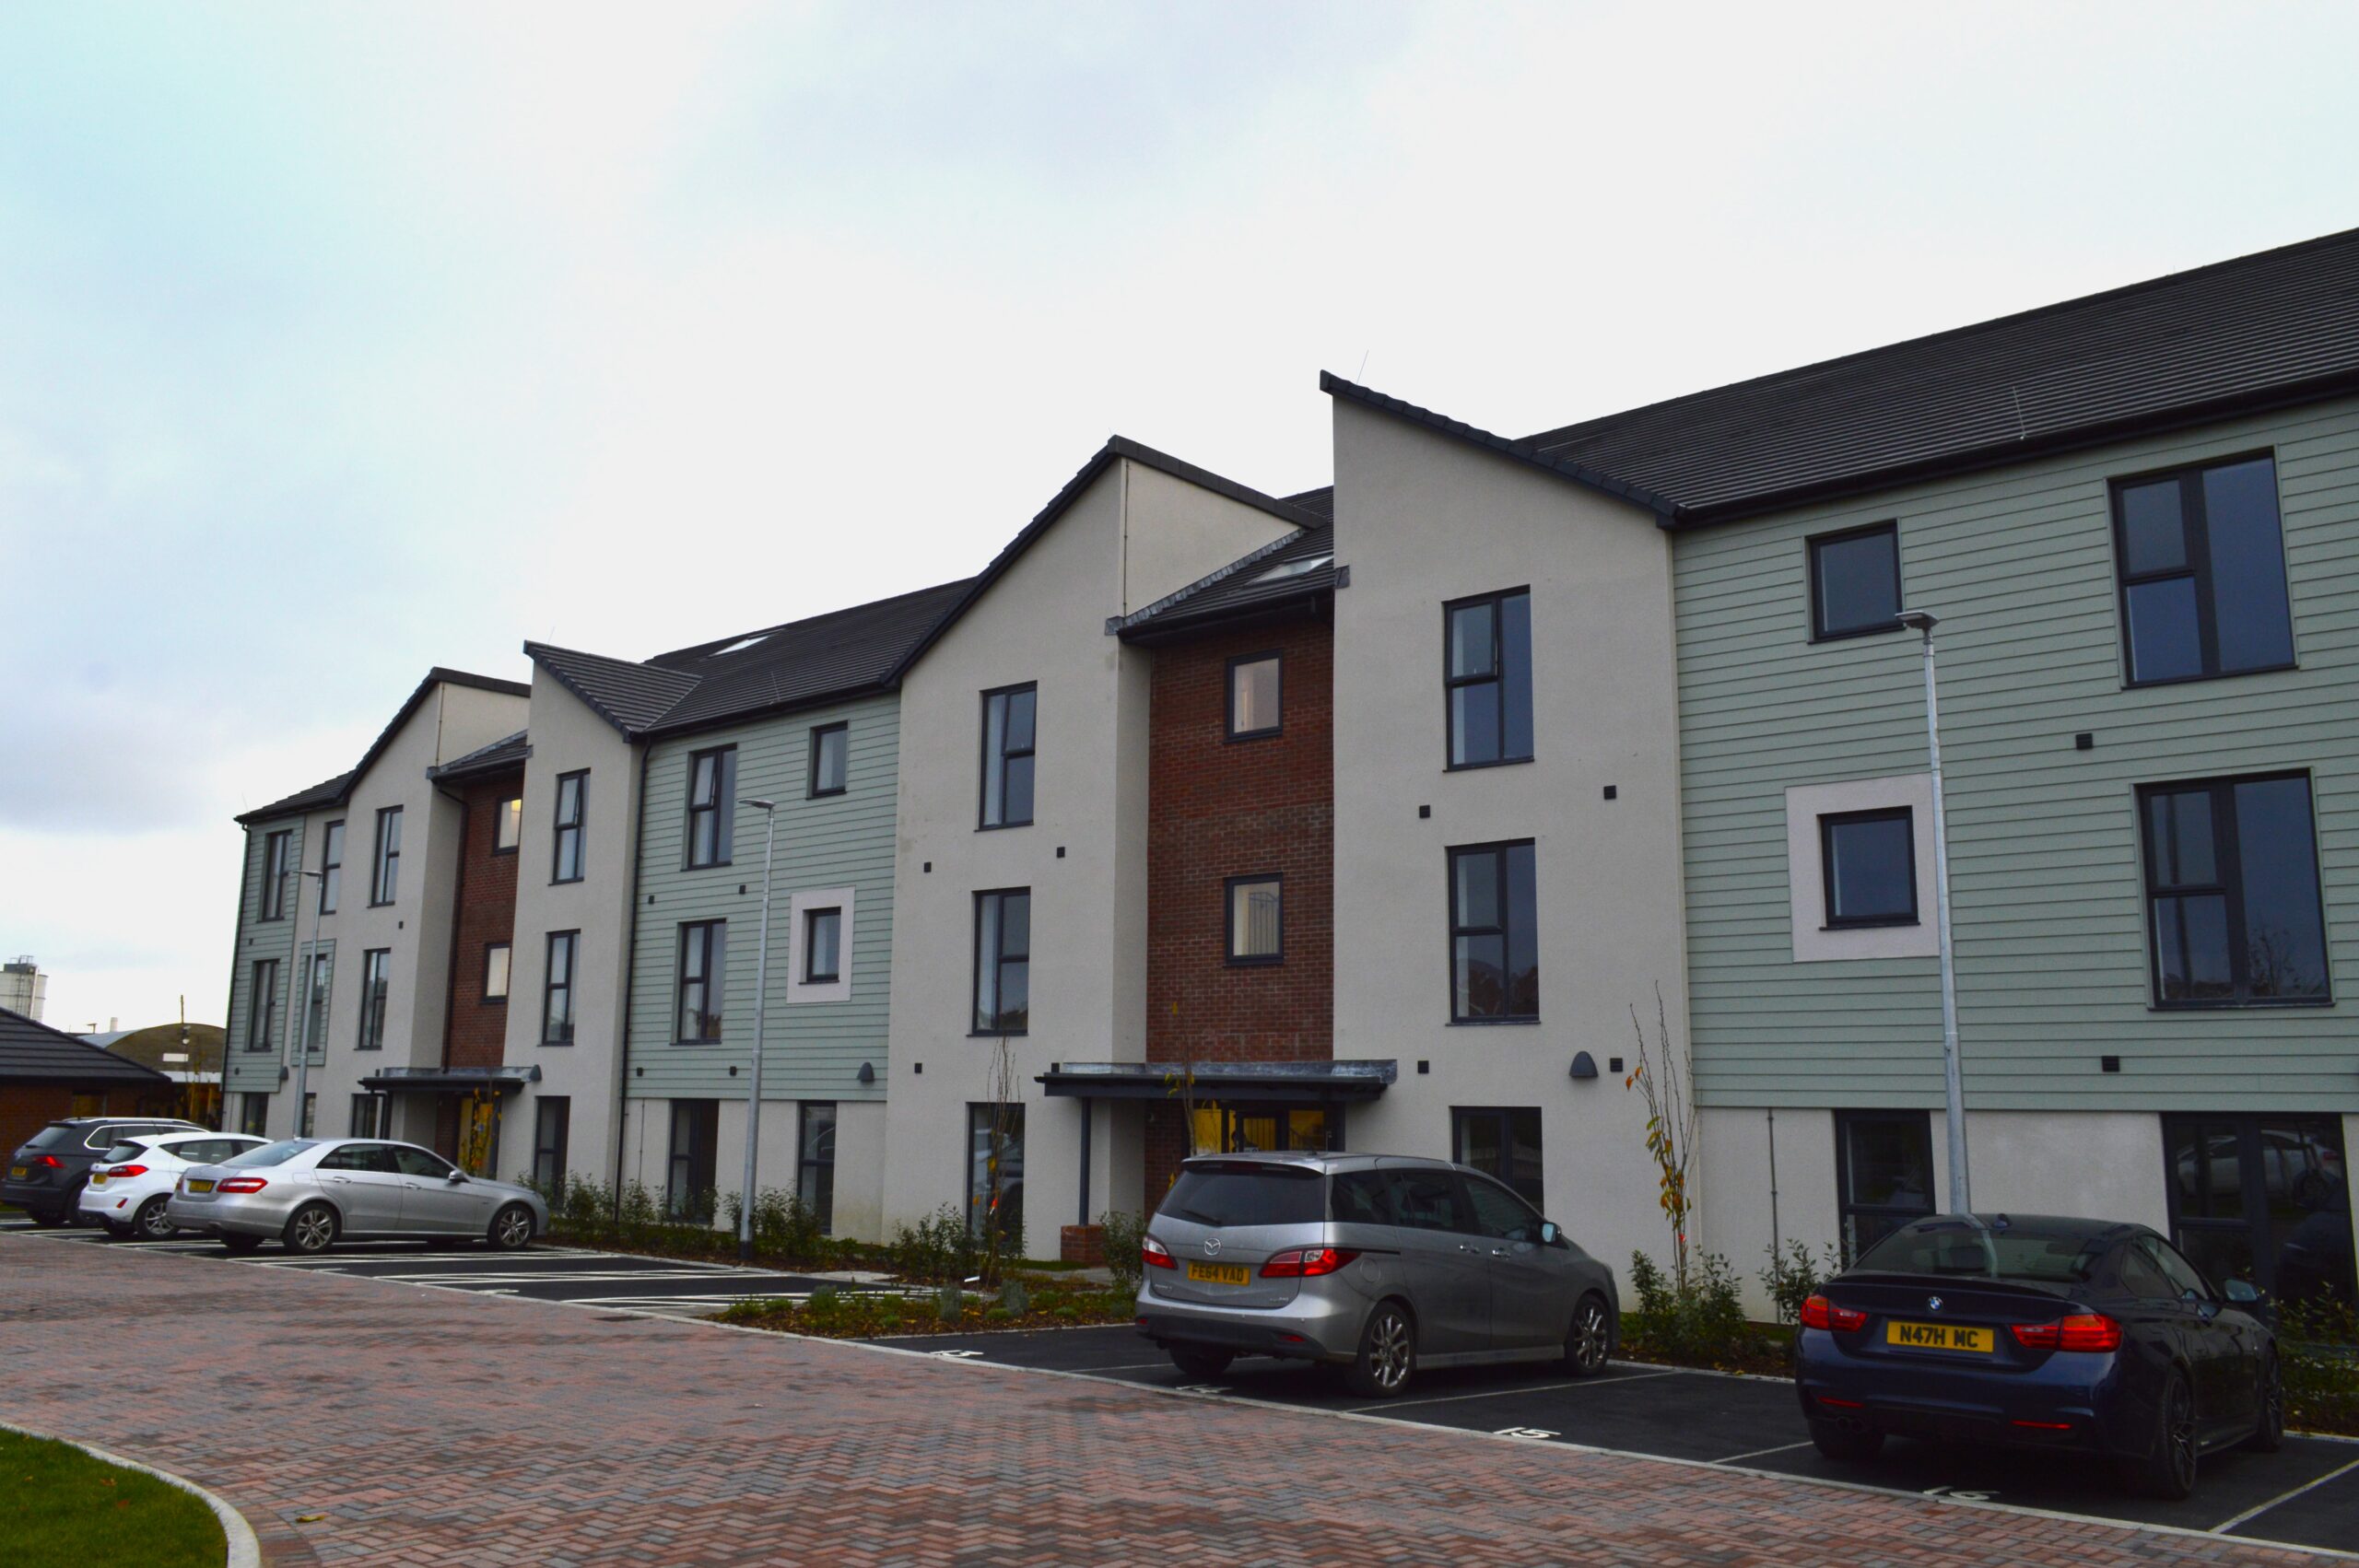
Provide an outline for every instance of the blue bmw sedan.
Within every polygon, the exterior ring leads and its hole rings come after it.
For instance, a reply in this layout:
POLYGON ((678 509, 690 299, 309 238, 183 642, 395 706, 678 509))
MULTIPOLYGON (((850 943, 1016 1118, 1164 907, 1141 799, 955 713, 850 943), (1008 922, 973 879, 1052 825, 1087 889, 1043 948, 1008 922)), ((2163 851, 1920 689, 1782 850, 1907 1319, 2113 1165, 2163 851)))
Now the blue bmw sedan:
POLYGON ((2244 1281, 2215 1289, 2166 1239, 2142 1225, 2085 1219, 1995 1214, 1933 1216, 1907 1225, 1875 1246, 1804 1305, 1795 1343, 1798 1396, 1817 1448, 1831 1458, 1870 1460, 1887 1434, 2071 1451, 2111 1459, 2130 1487, 2157 1497, 2183 1498, 2193 1490, 2201 1454, 2240 1444, 2272 1452, 2283 1443, 2284 1405, 2274 1333, 2260 1318, 2258 1293, 2244 1281))

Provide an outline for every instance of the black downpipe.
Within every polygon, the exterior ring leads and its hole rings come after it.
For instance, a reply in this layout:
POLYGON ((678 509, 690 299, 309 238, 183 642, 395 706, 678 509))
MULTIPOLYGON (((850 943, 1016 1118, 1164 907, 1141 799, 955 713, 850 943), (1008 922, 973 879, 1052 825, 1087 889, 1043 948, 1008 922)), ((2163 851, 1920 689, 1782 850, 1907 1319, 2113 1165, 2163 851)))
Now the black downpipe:
POLYGON ((635 988, 637 937, 640 914, 641 831, 647 807, 646 791, 652 743, 641 743, 639 784, 630 838, 631 860, 630 912, 625 957, 626 983, 624 1005, 617 1027, 617 1069, 616 1115, 616 1143, 612 1194, 614 1217, 618 1222, 624 1179, 630 1035, 635 988))

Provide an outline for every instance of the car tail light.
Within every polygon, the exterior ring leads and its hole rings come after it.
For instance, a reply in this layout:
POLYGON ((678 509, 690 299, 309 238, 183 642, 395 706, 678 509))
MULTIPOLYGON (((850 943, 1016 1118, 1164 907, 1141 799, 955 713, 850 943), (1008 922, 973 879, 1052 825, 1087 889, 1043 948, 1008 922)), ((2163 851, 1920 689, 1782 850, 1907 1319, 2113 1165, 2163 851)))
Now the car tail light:
POLYGON ((1819 1396, 1815 1401, 1820 1405, 1827 1408, 1848 1410, 1860 1410, 1864 1408, 1862 1401, 1819 1396))
POLYGON ((2071 1423, 2068 1422, 2044 1422, 2023 1420, 2011 1421, 2012 1427, 2033 1431, 2063 1433, 2072 1431, 2071 1423))
POLYGON ((264 1189, 267 1184, 266 1179, 256 1176, 240 1176, 222 1180, 218 1183, 216 1191, 225 1194, 251 1194, 264 1189))
POLYGON ((1177 1269, 1177 1265, 1166 1245, 1151 1235, 1143 1240, 1142 1250, 1143 1261, 1146 1267, 1168 1270, 1177 1269))
POLYGON ((109 1169, 105 1174, 111 1178, 119 1178, 133 1177, 147 1174, 148 1168, 142 1164, 129 1164, 109 1169))
POLYGON ((29 1163, 35 1165, 52 1169, 60 1168, 61 1161, 53 1155, 42 1154, 33 1158, 29 1163))
POLYGON ((2122 1340, 2122 1328, 2116 1320, 2101 1314, 2073 1314, 2046 1324, 2013 1326, 2012 1331, 2018 1342, 2027 1348, 2068 1352, 2111 1352, 2118 1349, 2122 1340))
POLYGON ((1336 1272, 1356 1259, 1359 1254, 1356 1249, 1327 1247, 1285 1249, 1272 1256, 1261 1270, 1261 1277, 1267 1279, 1320 1277, 1336 1272))
POLYGON ((1806 1300, 1801 1310, 1800 1320, 1802 1328, 1844 1332, 1855 1331, 1865 1327, 1869 1317, 1867 1312, 1838 1306, 1823 1295, 1813 1295, 1806 1300))

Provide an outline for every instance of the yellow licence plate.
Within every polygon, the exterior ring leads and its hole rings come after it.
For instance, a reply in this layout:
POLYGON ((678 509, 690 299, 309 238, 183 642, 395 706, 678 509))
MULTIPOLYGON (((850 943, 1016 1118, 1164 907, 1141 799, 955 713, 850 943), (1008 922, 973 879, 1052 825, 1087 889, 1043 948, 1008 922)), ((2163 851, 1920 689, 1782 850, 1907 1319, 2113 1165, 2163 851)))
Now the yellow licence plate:
POLYGON ((1249 1270, 1241 1266, 1211 1264, 1190 1262, 1187 1266, 1187 1278, 1191 1281, 1209 1282, 1242 1286, 1248 1284, 1250 1278, 1249 1270))
POLYGON ((15 1179, 25 1179, 29 1174, 29 1166, 17 1165, 10 1168, 10 1178, 15 1179))
POLYGON ((108 1179, 103 1174, 90 1176, 88 1185, 93 1188, 101 1188, 105 1186, 108 1179))
POLYGON ((191 1179, 187 1184, 188 1190, 194 1193, 208 1193, 215 1189, 215 1182, 211 1179, 191 1179))
POLYGON ((1993 1351, 1993 1330, 1988 1328, 1893 1321, 1887 1324, 1887 1343, 1908 1348, 1988 1353, 1993 1351))

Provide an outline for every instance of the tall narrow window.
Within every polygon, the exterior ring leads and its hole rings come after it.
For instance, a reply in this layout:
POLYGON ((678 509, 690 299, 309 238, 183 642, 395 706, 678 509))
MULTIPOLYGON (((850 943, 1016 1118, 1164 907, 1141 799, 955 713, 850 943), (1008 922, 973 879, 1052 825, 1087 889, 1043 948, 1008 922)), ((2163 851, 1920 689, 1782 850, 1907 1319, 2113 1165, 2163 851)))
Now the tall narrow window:
POLYGON ((1819 818, 1826 923, 1829 928, 1918 924, 1919 917, 1915 881, 1913 813, 1909 807, 1823 815, 1819 818))
POLYGON ((521 797, 499 800, 496 807, 493 854, 515 853, 521 839, 521 826, 523 802, 521 797))
POLYGON ((1857 1260, 1865 1250, 1913 1220, 1933 1212, 1932 1162, 1929 1115, 1922 1111, 1891 1112, 1836 1112, 1838 1209, 1842 1250, 1846 1263, 1857 1260))
POLYGON ((991 828, 1029 825, 1033 820, 1037 685, 1028 684, 983 693, 983 743, 980 827, 991 828))
POLYGON ((535 1100, 534 1140, 533 1160, 533 1182, 537 1190, 552 1199, 552 1208, 568 1175, 568 1144, 569 1129, 569 1096, 544 1095, 535 1100))
POLYGON ((358 1048, 363 1050, 381 1050, 384 1042, 390 972, 390 949, 364 951, 359 1003, 359 1033, 358 1048))
POLYGON ((836 723, 816 728, 810 731, 809 745, 810 755, 808 793, 813 799, 844 793, 847 787, 848 763, 848 723, 836 723))
POLYGON ((1282 655, 1274 652, 1233 657, 1227 663, 1227 697, 1226 733, 1229 739, 1252 739, 1282 732, 1282 655))
POLYGON ((511 944, 507 942, 494 942, 486 945, 482 988, 483 1000, 487 1003, 506 1001, 509 995, 511 976, 511 944))
POLYGON ((679 942, 676 1039, 683 1043, 712 1043, 722 1039, 725 987, 726 921, 706 921, 681 925, 679 942))
POLYGON ((586 799, 587 769, 560 775, 557 781, 555 813, 552 882, 560 883, 581 881, 585 871, 584 836, 586 818, 586 799))
POLYGON ((252 988, 249 1001, 249 1032, 246 1045, 249 1050, 261 1051, 272 1049, 276 1041, 276 1014, 278 1002, 279 960, 268 959, 254 962, 252 971, 252 988))
POLYGON ((840 978, 840 935, 841 911, 837 907, 806 910, 805 915, 804 981, 807 984, 833 984, 840 978))
POLYGON ((690 759, 687 824, 687 866, 691 869, 728 864, 732 860, 736 750, 734 746, 693 754, 690 759))
POLYGON ((989 1035, 1025 1034, 1028 1027, 1029 889, 1008 889, 976 895, 976 939, 974 1033, 989 1035))
POLYGON ((709 1224, 715 1211, 715 1147, 717 1142, 718 1102, 714 1100, 671 1100, 671 1146, 667 1171, 666 1206, 669 1218, 709 1224))
POLYGON ((797 1194, 816 1221, 821 1235, 832 1235, 832 1196, 836 1164, 837 1106, 834 1102, 805 1101, 801 1104, 798 1145, 799 1152, 797 1194))
POLYGON ((1003 1250, 1020 1253, 1023 1237, 1023 1201, 1025 1106, 1014 1103, 968 1105, 969 1157, 968 1192, 970 1232, 980 1237, 995 1227, 1001 1237, 1003 1250))
POLYGON ((324 1052, 326 1023, 332 989, 333 953, 322 951, 307 954, 306 1014, 304 1024, 307 1050, 311 1053, 324 1052))
POLYGON ((2116 549, 2129 679, 2135 685, 2290 667, 2294 661, 2274 459, 2261 456, 2115 484, 2116 549))
POLYGON ((2309 779, 2294 774, 2153 786, 2142 790, 2154 995, 2163 1006, 2323 1004, 2330 999, 2309 779))
POLYGON ((317 1094, 308 1091, 302 1097, 300 1111, 300 1125, 296 1136, 307 1139, 315 1137, 317 1094))
POLYGON ((1808 544, 1813 640, 1828 640, 1897 629, 1902 595, 1896 522, 1886 522, 1811 539, 1808 544))
POLYGON ((292 835, 291 830, 277 830, 265 837, 261 889, 261 920, 276 920, 284 919, 286 914, 289 876, 288 861, 292 835))
POLYGON ((1451 1111, 1454 1160, 1496 1178, 1537 1208, 1545 1209, 1542 1171, 1541 1112, 1538 1107, 1454 1107, 1451 1111))
POLYGON ((1487 1022, 1536 1019, 1539 1012, 1534 850, 1532 841, 1454 848, 1449 852, 1452 1022, 1487 1022))
POLYGON ((351 1095, 348 1136, 356 1138, 381 1138, 390 1136, 390 1117, 385 1115, 386 1100, 383 1095, 363 1092, 351 1095))
POLYGON ((270 1096, 267 1093, 249 1093, 242 1094, 241 1106, 241 1130, 248 1136, 265 1137, 270 1096))
POLYGON ((1277 964, 1283 960, 1283 918, 1282 878, 1275 874, 1227 879, 1225 884, 1226 938, 1226 962, 1233 965, 1277 964))
POLYGON ((323 837, 323 861, 318 911, 323 915, 336 913, 340 901, 341 869, 344 850, 345 823, 340 820, 326 824, 323 837))
POLYGON ((1530 591, 1515 590, 1446 604, 1446 685, 1449 767, 1468 767, 1532 760, 1532 752, 1530 591))
POLYGON ((372 872, 370 902, 373 907, 394 903, 397 892, 403 813, 403 807, 394 806, 381 809, 377 813, 375 849, 372 872))
POLYGON ((547 1045, 571 1045, 575 1033, 574 993, 576 969, 581 933, 577 930, 554 931, 548 935, 542 1043, 547 1045))

